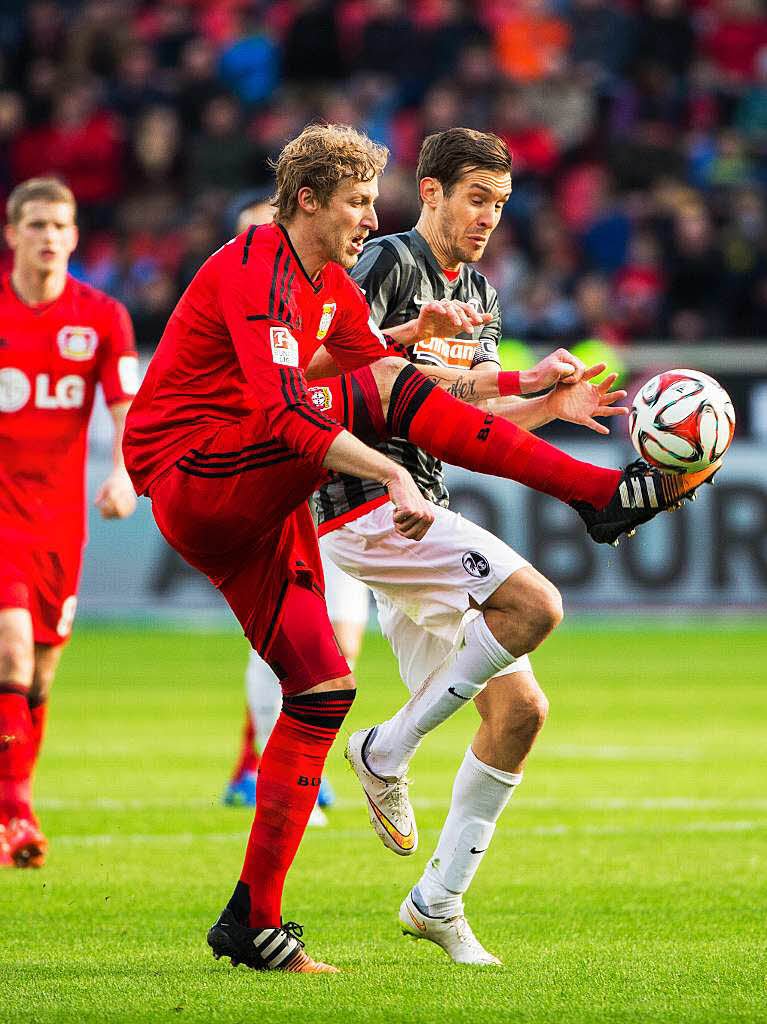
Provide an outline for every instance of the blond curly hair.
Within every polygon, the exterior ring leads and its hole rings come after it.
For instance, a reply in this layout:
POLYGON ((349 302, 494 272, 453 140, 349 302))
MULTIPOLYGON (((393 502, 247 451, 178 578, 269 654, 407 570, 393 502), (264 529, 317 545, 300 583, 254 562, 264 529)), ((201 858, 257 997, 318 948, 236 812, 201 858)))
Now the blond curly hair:
POLYGON ((287 143, 275 161, 269 161, 276 174, 276 191, 270 201, 277 209, 276 219, 281 222, 291 221, 298 208, 298 194, 301 189, 307 187, 312 189, 321 205, 326 205, 342 181, 348 178, 364 182, 369 181, 384 171, 388 157, 388 148, 374 142, 363 133, 348 125, 330 124, 310 124, 294 139, 287 143))

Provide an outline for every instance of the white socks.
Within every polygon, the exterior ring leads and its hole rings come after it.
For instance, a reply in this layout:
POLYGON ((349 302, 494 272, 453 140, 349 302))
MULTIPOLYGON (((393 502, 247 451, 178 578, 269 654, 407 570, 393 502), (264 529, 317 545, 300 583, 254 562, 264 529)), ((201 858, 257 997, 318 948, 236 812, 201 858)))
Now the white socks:
POLYGON ((468 888, 493 836, 498 818, 522 778, 522 774, 505 772, 481 762, 469 747, 455 779, 450 809, 435 852, 413 892, 413 897, 417 905, 430 916, 448 918, 462 913, 462 895, 468 888))
POLYGON ((282 703, 282 693, 278 679, 272 670, 255 651, 251 650, 245 674, 246 698, 256 736, 256 742, 259 750, 263 750, 280 714, 282 703))
POLYGON ((391 718, 377 727, 376 733, 366 753, 366 761, 373 772, 385 778, 398 778, 405 774, 407 766, 423 736, 440 724, 481 692, 489 679, 516 660, 494 637, 482 614, 470 621, 465 630, 463 645, 444 663, 433 672, 405 705, 391 718))

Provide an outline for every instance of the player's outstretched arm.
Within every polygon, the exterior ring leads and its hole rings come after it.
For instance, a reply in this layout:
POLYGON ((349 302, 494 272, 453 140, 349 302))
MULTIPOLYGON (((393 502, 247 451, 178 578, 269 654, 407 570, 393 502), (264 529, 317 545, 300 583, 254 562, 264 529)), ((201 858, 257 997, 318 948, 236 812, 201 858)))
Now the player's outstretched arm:
POLYGON ((106 519, 128 517, 134 512, 136 504, 136 495, 132 484, 124 465, 122 449, 122 441, 127 413, 130 406, 130 402, 119 402, 109 406, 114 428, 113 451, 113 470, 101 486, 94 499, 94 503, 100 510, 102 517, 106 519))
POLYGON ((393 519, 398 533, 409 539, 420 541, 434 521, 432 506, 421 494, 407 470, 379 452, 370 448, 345 429, 336 436, 327 451, 323 463, 326 468, 365 479, 377 480, 386 488, 395 507, 393 519))

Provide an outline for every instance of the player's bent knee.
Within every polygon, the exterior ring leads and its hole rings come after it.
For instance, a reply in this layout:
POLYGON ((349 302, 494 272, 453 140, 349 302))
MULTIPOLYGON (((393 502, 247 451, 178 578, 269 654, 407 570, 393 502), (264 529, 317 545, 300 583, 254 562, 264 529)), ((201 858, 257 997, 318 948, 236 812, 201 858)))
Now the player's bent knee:
POLYGON ((370 364, 370 368, 377 386, 383 409, 386 413, 393 386, 403 369, 410 365, 404 358, 389 356, 370 364))
POLYGON ((308 693, 312 692, 315 693, 340 690, 351 691, 356 694, 356 682, 352 673, 344 676, 331 679, 312 687, 304 692, 308 693))

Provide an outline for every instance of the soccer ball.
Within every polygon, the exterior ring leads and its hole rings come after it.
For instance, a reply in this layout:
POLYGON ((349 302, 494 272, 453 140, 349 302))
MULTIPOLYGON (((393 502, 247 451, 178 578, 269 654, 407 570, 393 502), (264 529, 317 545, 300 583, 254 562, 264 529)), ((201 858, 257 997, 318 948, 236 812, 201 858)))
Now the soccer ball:
POLYGON ((641 387, 635 396, 629 417, 629 430, 632 442, 637 451, 647 462, 664 471, 677 473, 701 471, 720 458, 728 448, 734 434, 735 416, 730 397, 717 381, 699 370, 675 369, 658 374, 641 387))

